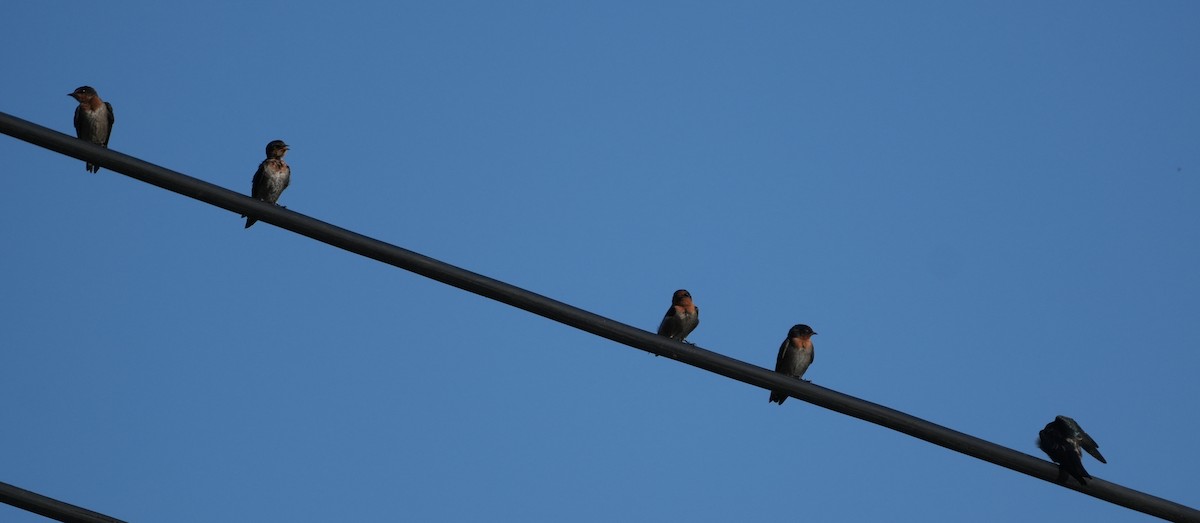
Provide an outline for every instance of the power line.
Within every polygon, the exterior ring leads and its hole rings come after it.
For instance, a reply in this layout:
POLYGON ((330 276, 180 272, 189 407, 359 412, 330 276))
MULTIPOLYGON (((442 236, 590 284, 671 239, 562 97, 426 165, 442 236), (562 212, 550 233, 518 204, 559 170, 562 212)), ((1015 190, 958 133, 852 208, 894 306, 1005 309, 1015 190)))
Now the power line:
POLYGON ((0 502, 59 521, 66 523, 126 523, 120 520, 51 498, 5 483, 0 483, 0 502))
POLYGON ((1059 467, 1045 460, 864 400, 778 374, 773 371, 691 345, 680 343, 520 288, 333 225, 164 168, 118 152, 98 146, 0 112, 0 132, 19 139, 239 214, 251 215, 262 221, 322 242, 530 312, 625 345, 672 359, 761 388, 787 392, 791 397, 901 432, 922 440, 1138 511, 1172 521, 1200 522, 1200 512, 1192 508, 1096 478, 1084 485, 1057 482, 1059 467))

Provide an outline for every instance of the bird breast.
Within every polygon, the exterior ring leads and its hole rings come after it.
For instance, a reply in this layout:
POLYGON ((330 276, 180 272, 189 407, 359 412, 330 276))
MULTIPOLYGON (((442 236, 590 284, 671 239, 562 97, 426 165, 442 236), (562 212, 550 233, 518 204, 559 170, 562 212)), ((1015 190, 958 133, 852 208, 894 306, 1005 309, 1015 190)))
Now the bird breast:
POLYGON ((91 132, 92 142, 98 144, 102 144, 106 142, 109 134, 107 107, 102 104, 98 109, 84 109, 84 113, 89 125, 91 132))
POLYGON ((785 356, 785 366, 791 375, 802 376, 813 360, 813 349, 805 347, 799 347, 792 345, 785 356))

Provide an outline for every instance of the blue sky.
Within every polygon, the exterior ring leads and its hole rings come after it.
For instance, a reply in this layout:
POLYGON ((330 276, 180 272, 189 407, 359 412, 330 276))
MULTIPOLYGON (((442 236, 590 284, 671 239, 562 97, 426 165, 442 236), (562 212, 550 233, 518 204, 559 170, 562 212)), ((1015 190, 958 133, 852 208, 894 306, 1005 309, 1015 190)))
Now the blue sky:
MULTIPOLYGON (((337 4, 311 2, 90 5, 20 2, 5 6, 0 32, 8 74, 0 86, 0 111, 71 133, 72 89, 91 84, 116 110, 111 148, 244 193, 268 140, 286 139, 294 180, 279 202, 295 210, 631 324, 654 329, 675 288, 689 288, 704 313, 692 342, 767 367, 791 324, 808 323, 818 331, 812 381, 1032 454, 1037 431, 1058 413, 1073 416, 1097 439, 1109 463, 1084 462, 1095 476, 1195 507, 1196 489, 1200 287, 1200 73, 1200 5, 1192 2, 846 2, 448 2, 337 4)), ((0 136, 5 188, 0 194, 4 431, 0 432, 0 480, 130 521, 723 521, 736 520, 889 521, 1150 521, 1146 516, 796 400, 775 407, 767 392, 631 349, 262 224, 245 231, 238 216, 106 171, 91 176, 79 161, 0 136)), ((3 521, 42 521, 32 514, 0 505, 3 521)))

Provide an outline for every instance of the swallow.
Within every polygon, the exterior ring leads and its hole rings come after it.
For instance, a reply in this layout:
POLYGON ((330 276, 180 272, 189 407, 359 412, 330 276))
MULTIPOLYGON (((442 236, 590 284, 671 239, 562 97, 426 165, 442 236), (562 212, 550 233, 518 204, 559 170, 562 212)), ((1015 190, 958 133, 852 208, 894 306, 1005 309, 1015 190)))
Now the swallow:
MULTIPOLYGON (((815 359, 815 352, 811 337, 818 334, 805 324, 797 324, 789 329, 787 336, 779 348, 775 369, 777 373, 784 374, 800 380, 815 359)), ((790 396, 784 391, 772 391, 768 401, 781 404, 790 396)))
MULTIPOLYGON (((90 86, 82 86, 67 95, 74 98, 79 104, 74 113, 74 126, 79 139, 107 148, 114 120, 114 114, 111 104, 102 100, 94 88, 90 86)), ((100 166, 90 163, 86 163, 86 170, 93 173, 98 172, 100 166)))
POLYGON ((1064 479, 1065 474, 1072 476, 1081 484, 1086 485, 1085 478, 1092 478, 1084 468, 1081 459, 1083 450, 1102 463, 1108 463, 1098 450, 1099 445, 1069 416, 1056 416, 1055 420, 1047 424, 1044 429, 1039 432, 1038 447, 1046 453, 1060 468, 1060 482, 1064 479))
MULTIPOLYGON (((267 203, 278 205, 277 201, 290 182, 290 167, 284 162, 283 158, 289 149, 288 145, 281 140, 273 140, 266 145, 266 158, 259 166, 253 177, 251 195, 254 198, 267 203)), ((245 228, 252 226, 257 220, 252 217, 247 217, 245 228)))
POLYGON ((686 342, 686 337, 699 325, 699 309, 693 302, 691 295, 687 290, 681 289, 674 292, 672 299, 672 304, 664 316, 657 331, 659 335, 673 339, 686 342))

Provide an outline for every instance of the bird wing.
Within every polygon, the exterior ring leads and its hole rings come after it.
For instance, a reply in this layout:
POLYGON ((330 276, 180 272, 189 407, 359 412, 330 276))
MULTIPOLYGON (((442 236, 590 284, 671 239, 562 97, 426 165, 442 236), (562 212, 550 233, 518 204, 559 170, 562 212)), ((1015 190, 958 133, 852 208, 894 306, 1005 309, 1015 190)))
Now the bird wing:
POLYGON ((1080 448, 1081 448, 1102 463, 1107 463, 1098 450, 1098 445, 1093 438, 1085 432, 1079 424, 1072 418, 1065 416, 1056 416, 1056 422, 1061 422, 1061 426, 1065 428, 1065 433, 1070 435, 1072 439, 1078 442, 1080 448))
POLYGON ((784 366, 784 362, 789 344, 790 338, 785 337, 779 349, 777 356, 776 364, 775 368, 776 372, 785 372, 784 366))
POLYGON ((265 188, 266 184, 264 178, 266 175, 265 171, 266 165, 266 161, 263 161, 258 168, 253 177, 252 182, 252 188, 251 195, 253 198, 261 200, 265 198, 265 188))
POLYGON ((113 124, 115 120, 113 109, 110 103, 104 102, 106 107, 108 116, 107 116, 109 131, 108 136, 106 136, 103 146, 107 148, 109 140, 111 136, 113 124))
POLYGON ((1082 432, 1077 423, 1071 418, 1062 415, 1056 417, 1052 423, 1054 430, 1064 438, 1071 438, 1077 432, 1082 432))
POLYGON ((675 309, 672 304, 667 310, 657 330, 657 334, 663 336, 670 336, 669 329, 671 321, 674 317, 675 309))
POLYGON ((1098 450, 1098 444, 1085 432, 1081 432, 1080 444, 1083 449, 1096 459, 1102 463, 1107 463, 1105 459, 1098 450))
POLYGON ((82 105, 76 107, 74 118, 74 125, 77 137, 81 139, 88 140, 90 139, 90 128, 87 124, 82 105))

